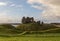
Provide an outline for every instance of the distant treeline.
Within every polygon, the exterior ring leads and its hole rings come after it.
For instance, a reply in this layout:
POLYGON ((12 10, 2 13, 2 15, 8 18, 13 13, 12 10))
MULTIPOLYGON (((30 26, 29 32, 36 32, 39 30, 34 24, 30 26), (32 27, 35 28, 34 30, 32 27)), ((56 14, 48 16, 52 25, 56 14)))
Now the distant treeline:
POLYGON ((22 24, 33 23, 43 24, 44 22, 42 20, 42 23, 39 19, 39 21, 35 21, 33 17, 23 17, 22 20, 22 24))

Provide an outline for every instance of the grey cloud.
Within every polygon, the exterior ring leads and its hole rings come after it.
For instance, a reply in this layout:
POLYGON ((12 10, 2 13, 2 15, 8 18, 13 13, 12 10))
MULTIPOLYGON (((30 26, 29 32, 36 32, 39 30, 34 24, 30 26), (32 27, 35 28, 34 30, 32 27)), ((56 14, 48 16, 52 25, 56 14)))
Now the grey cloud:
POLYGON ((53 21, 51 22, 56 21, 54 22, 59 21, 60 21, 60 0, 28 0, 27 3, 31 4, 31 7, 33 4, 33 8, 40 9, 41 11, 41 7, 43 11, 41 15, 42 17, 43 22, 44 21, 47 20, 45 21, 49 22, 53 21), (43 6, 34 5, 34 3, 42 4, 43 6), (44 8, 43 9, 43 7, 44 7, 44 8))

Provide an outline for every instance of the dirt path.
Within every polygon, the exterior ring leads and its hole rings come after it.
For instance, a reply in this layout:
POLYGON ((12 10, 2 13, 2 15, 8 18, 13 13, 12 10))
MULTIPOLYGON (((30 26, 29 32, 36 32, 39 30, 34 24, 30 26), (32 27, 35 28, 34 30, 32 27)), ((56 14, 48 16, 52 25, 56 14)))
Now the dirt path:
POLYGON ((40 32, 44 32, 54 30, 59 30, 60 28, 53 28, 55 29, 50 29, 42 31, 40 32))

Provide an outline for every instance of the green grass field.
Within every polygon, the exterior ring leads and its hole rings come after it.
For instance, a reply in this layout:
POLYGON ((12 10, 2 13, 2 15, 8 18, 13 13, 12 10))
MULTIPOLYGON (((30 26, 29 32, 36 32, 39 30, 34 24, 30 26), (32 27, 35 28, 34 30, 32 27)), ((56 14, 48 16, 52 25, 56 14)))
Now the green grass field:
MULTIPOLYGON (((49 28, 49 29, 46 29, 46 30, 41 30, 41 31, 24 31, 24 32, 21 32, 21 30, 20 29, 16 29, 16 28, 11 27, 11 25, 9 25, 7 26, 7 25, 0 26, 0 41, 60 41, 60 28, 57 28, 55 26, 50 26, 50 25, 49 26, 46 26, 46 25, 41 27, 46 27, 49 28), (51 27, 50 29, 49 27, 51 27), (50 32, 52 32, 50 33, 50 32), (9 26, 10 26, 10 27, 9 26), (53 27, 53 28, 52 27, 53 27), (53 32, 54 32, 54 33, 53 32)), ((32 27, 35 27, 35 24, 32 25, 32 27)), ((28 26, 30 28, 30 26, 31 24, 28 24, 28 26)), ((24 26, 26 26, 27 24, 25 25, 24 26)), ((23 28, 23 25, 22 25, 23 28)), ((36 27, 38 27, 36 26, 36 27)))
POLYGON ((0 40, 1 41, 60 41, 60 33, 55 33, 57 34, 53 33, 55 34, 37 34, 39 35, 35 34, 25 35, 17 36, 11 37, 13 36, 9 37, 4 36, 2 37, 1 35, 0 40))
POLYGON ((60 37, 0 37, 0 41, 60 41, 60 37))

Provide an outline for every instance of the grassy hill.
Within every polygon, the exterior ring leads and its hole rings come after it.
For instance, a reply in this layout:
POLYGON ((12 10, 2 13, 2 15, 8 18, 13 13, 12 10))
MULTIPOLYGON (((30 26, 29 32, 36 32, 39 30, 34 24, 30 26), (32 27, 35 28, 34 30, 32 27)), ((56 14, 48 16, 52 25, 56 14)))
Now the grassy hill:
POLYGON ((4 24, 0 25, 0 35, 12 35, 25 34, 29 34, 27 33, 31 34, 42 33, 53 33, 51 32, 56 33, 60 33, 60 28, 50 24, 45 24, 41 25, 41 24, 30 23, 28 24, 20 24, 19 26, 15 27, 9 24, 4 24))
POLYGON ((31 23, 29 24, 19 24, 21 25, 17 26, 17 29, 23 30, 26 31, 24 30, 29 31, 27 30, 34 31, 38 31, 51 29, 58 28, 60 28, 50 24, 42 24, 44 25, 40 24, 35 24, 37 23, 33 24, 35 23, 31 23))
POLYGON ((6 35, 13 34, 17 34, 21 32, 18 30, 13 26, 9 24, 3 24, 1 25, 0 26, 0 35, 6 35))
POLYGON ((17 29, 20 29, 22 31, 28 31, 29 34, 29 32, 36 33, 58 33, 59 32, 60 34, 60 28, 55 26, 51 24, 42 24, 44 25, 39 24, 41 25, 37 24, 29 23, 31 24, 22 24, 17 27, 17 29))

